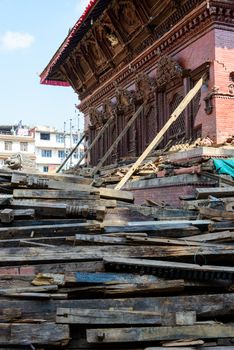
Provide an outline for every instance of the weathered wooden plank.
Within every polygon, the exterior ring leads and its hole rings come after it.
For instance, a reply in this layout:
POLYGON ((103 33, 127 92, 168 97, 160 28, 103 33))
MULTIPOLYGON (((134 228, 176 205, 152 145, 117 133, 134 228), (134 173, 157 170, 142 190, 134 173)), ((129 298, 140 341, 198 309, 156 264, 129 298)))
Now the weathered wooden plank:
POLYGON ((18 235, 21 236, 25 234, 31 234, 32 232, 37 233, 41 233, 45 235, 47 234, 54 233, 58 234, 59 232, 65 234, 63 233, 72 232, 98 232, 100 229, 100 225, 98 224, 87 223, 89 222, 85 223, 74 223, 68 224, 70 223, 64 224, 42 225, 26 226, 22 226, 0 227, 0 235, 3 240, 6 237, 10 234, 18 235))
POLYGON ((221 338, 232 337, 234 333, 234 324, 216 324, 214 325, 197 325, 189 326, 155 327, 124 328, 106 329, 87 329, 87 339, 88 343, 109 343, 130 342, 134 342, 170 340, 186 338, 198 338, 207 339, 211 338, 215 339, 220 337, 221 338))
MULTIPOLYGON (((152 282, 147 281, 147 277, 144 282, 134 283, 128 282, 130 283, 122 282, 118 283, 94 284, 89 284, 83 287, 69 288, 69 290, 66 289, 69 295, 69 298, 75 298, 79 297, 88 296, 91 298, 96 297, 123 297, 149 295, 162 294, 162 293, 166 294, 174 292, 180 292, 184 290, 184 284, 185 284, 183 280, 165 280, 159 279, 158 281, 152 282)), ((69 281, 67 285, 70 285, 69 281)))
MULTIPOLYGON (((185 238, 175 239, 165 238, 157 237, 159 238, 151 237, 134 237, 133 235, 131 236, 127 236, 126 238, 128 242, 132 242, 136 244, 136 243, 140 244, 144 244, 161 245, 183 245, 188 246, 187 237, 185 238)), ((210 246, 204 243, 200 243, 203 241, 198 241, 190 239, 190 241, 189 245, 192 246, 202 246, 200 245, 206 246, 210 246)), ((191 236, 191 238, 196 237, 196 234, 195 236, 191 236)))
POLYGON ((97 194, 90 194, 89 192, 81 191, 74 191, 68 190, 70 191, 62 190, 51 190, 45 189, 47 190, 39 189, 14 189, 13 193, 13 197, 16 198, 30 198, 37 199, 35 198, 44 199, 67 199, 92 200, 96 200, 100 199, 100 195, 96 193, 97 194))
MULTIPOLYGON (((87 205, 91 208, 98 206, 104 206, 108 208, 115 208, 117 205, 116 200, 110 199, 101 199, 97 200, 91 199, 84 199, 86 200, 80 199, 47 199, 43 201, 46 205, 46 206, 50 204, 65 205, 80 206, 87 205)), ((40 204, 42 204, 42 200, 39 198, 14 198, 11 202, 11 206, 12 208, 23 207, 27 207, 40 206, 40 204)), ((92 195, 89 196, 92 198, 92 195)))
POLYGON ((234 211, 219 210, 217 209, 201 207, 199 210, 201 217, 210 218, 213 220, 217 221, 226 220, 234 220, 234 211))
POLYGON ((95 260, 90 261, 86 261, 72 262, 55 262, 52 264, 43 262, 42 264, 38 263, 34 263, 30 264, 30 268, 28 265, 24 265, 18 266, 13 264, 9 267, 4 266, 0 266, 0 275, 4 275, 13 271, 18 274, 19 272, 22 274, 28 273, 28 269, 30 269, 30 274, 35 273, 35 274, 40 273, 67 273, 80 271, 83 272, 104 272, 104 266, 103 261, 99 261, 95 260))
POLYGON ((119 201, 124 201, 132 203, 134 200, 134 196, 132 192, 128 191, 121 191, 113 189, 107 188, 98 188, 101 198, 112 199, 121 200, 119 201))
POLYGON ((156 324, 160 325, 162 323, 161 314, 157 312, 149 311, 143 311, 121 310, 110 310, 88 309, 62 308, 57 308, 56 323, 69 324, 96 324, 102 325, 113 324, 117 325, 122 324, 122 325, 135 324, 156 324))
POLYGON ((196 189, 197 199, 201 199, 208 198, 210 195, 216 197, 234 197, 234 191, 233 187, 210 187, 208 188, 198 188, 196 189))
POLYGON ((122 245, 127 244, 127 242, 126 238, 114 237, 109 237, 105 235, 95 235, 81 234, 77 234, 76 233, 75 238, 72 238, 74 242, 79 242, 85 244, 96 244, 96 243, 109 245, 118 244, 122 245))
POLYGON ((193 226, 196 227, 203 229, 207 229, 208 225, 212 223, 212 221, 208 220, 181 220, 179 221, 175 220, 173 221, 149 221, 133 222, 129 222, 124 225, 115 224, 115 221, 111 224, 105 224, 105 225, 104 229, 106 233, 123 232, 155 232, 165 230, 176 230, 174 229, 182 230, 192 228, 193 226))
POLYGON ((25 186, 25 185, 29 188, 60 190, 86 192, 92 194, 100 194, 100 198, 115 199, 128 202, 133 202, 134 198, 133 193, 126 191, 120 191, 113 189, 99 187, 99 188, 94 187, 87 185, 82 185, 74 183, 71 183, 54 180, 40 178, 36 176, 28 176, 19 180, 17 177, 12 176, 12 184, 18 186, 25 186))
POLYGON ((139 283, 146 284, 153 283, 159 281, 160 281, 156 276, 150 275, 142 275, 142 276, 134 274, 122 273, 112 273, 104 272, 106 273, 101 273, 95 272, 97 273, 83 272, 77 272, 77 273, 70 275, 66 276, 66 282, 70 284, 70 283, 79 284, 108 284, 131 283, 139 283))
POLYGON ((91 184, 93 180, 92 179, 83 177, 78 175, 66 174, 59 174, 39 173, 31 173, 30 171, 30 174, 23 172, 16 172, 14 171, 10 174, 11 182, 17 184, 24 183, 28 177, 29 176, 36 176, 37 178, 44 179, 52 179, 58 181, 76 184, 90 185, 91 184))
POLYGON ((183 277, 189 279, 199 280, 206 279, 204 280, 215 279, 234 280, 234 267, 228 266, 201 265, 194 264, 173 262, 167 261, 152 260, 142 259, 132 259, 116 258, 104 258, 104 262, 107 269, 114 272, 117 267, 118 271, 124 269, 125 272, 129 272, 133 267, 135 271, 143 270, 147 273, 155 274, 160 277, 174 277, 172 276, 183 277))
POLYGON ((56 285, 49 285, 45 286, 32 286, 13 288, 0 288, 0 295, 3 296, 19 295, 23 293, 28 293, 41 292, 56 291, 58 290, 58 286, 56 285))
MULTIPOLYGON (((0 264, 2 265, 7 263, 12 265, 26 263, 30 264, 35 262, 40 263, 53 262, 78 261, 86 260, 109 259, 113 257, 114 259, 129 258, 158 258, 195 256, 198 255, 198 247, 180 246, 157 246, 157 250, 154 246, 118 246, 114 245, 108 246, 104 246, 85 246, 69 247, 69 251, 66 247, 60 247, 51 249, 33 248, 2 248, 0 251, 0 264)), ((233 259, 234 248, 228 245, 223 248, 223 246, 219 247, 214 245, 214 247, 199 247, 199 254, 203 256, 225 256, 227 262, 233 259)), ((189 268, 193 268, 193 266, 189 264, 189 268)), ((227 270, 226 266, 223 270, 227 270)), ((136 263, 141 262, 137 260, 136 263)), ((232 271, 234 274, 234 267, 232 271)))
POLYGON ((233 221, 228 221, 214 222, 210 224, 209 225, 209 231, 211 232, 223 230, 234 230, 234 221, 232 220, 233 221))
POLYGON ((36 324, 6 323, 4 324, 0 324, 0 345, 23 345, 27 344, 58 345, 63 346, 68 344, 69 338, 69 327, 66 325, 61 325, 53 323, 46 323, 36 324))
MULTIPOLYGON (((220 242, 233 241, 234 239, 234 232, 226 231, 223 231, 219 232, 207 233, 199 235, 188 236, 185 240, 191 242, 189 241, 202 242, 220 242)), ((181 240, 183 240, 182 238, 181 240)))
POLYGON ((19 308, 2 308, 0 311, 0 323, 15 322, 16 322, 16 320, 20 319, 22 315, 21 309, 19 308))
POLYGON ((182 292, 184 289, 184 280, 165 280, 165 281, 161 279, 156 282, 148 283, 123 283, 98 286, 91 286, 69 289, 69 296, 79 296, 81 297, 85 295, 105 297, 109 296, 116 297, 138 296, 139 297, 143 295, 148 295, 165 294, 175 292, 182 292))
POLYGON ((17 308, 21 310, 22 314, 22 318, 43 318, 46 320, 55 321, 56 312, 57 308, 97 309, 97 305, 99 310, 122 309, 126 309, 138 311, 151 311, 165 314, 172 313, 189 311, 194 310, 200 319, 204 318, 209 319, 220 316, 233 315, 234 301, 234 293, 221 294, 217 294, 179 295, 175 296, 126 298, 112 298, 68 300, 42 300, 12 300, 1 298, 0 301, 0 310, 6 308, 17 308))

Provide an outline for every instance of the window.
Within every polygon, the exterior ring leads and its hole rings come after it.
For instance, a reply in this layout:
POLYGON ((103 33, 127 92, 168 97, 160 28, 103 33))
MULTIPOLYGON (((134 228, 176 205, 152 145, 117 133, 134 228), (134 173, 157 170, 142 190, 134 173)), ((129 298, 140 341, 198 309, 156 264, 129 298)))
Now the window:
POLYGON ((21 142, 20 145, 20 151, 25 152, 29 151, 28 150, 28 143, 26 142, 21 142))
POLYGON ((58 157, 61 158, 65 158, 65 151, 63 150, 59 150, 58 153, 58 157))
POLYGON ((43 172, 46 172, 47 173, 49 169, 48 170, 48 166, 44 166, 43 168, 43 172))
POLYGON ((73 135, 73 143, 77 144, 78 142, 78 135, 73 135))
POLYGON ((40 133, 40 139, 43 140, 50 140, 50 133, 40 133))
POLYGON ((78 152, 75 152, 73 155, 74 159, 78 159, 78 152))
POLYGON ((56 142, 59 143, 64 143, 64 135, 62 134, 56 134, 56 142))
POLYGON ((52 151, 50 150, 42 150, 41 153, 42 158, 43 157, 47 157, 48 158, 52 157, 52 151))
POLYGON ((12 142, 10 141, 5 141, 5 150, 8 151, 12 151, 12 142))

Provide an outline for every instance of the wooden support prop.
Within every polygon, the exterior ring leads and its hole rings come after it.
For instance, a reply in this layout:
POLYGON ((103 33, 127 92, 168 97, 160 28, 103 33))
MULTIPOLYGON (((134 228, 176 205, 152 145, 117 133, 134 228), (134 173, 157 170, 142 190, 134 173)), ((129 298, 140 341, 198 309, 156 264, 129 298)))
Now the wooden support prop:
POLYGON ((92 176, 94 176, 100 169, 108 157, 110 156, 114 149, 118 144, 131 126, 136 119, 142 111, 144 107, 144 104, 142 104, 134 114, 130 120, 128 122, 125 127, 113 143, 105 154, 101 159, 97 165, 92 172, 92 176))
POLYGON ((116 116, 112 115, 105 124, 102 128, 98 133, 91 144, 90 145, 84 153, 82 157, 79 160, 75 167, 78 168, 82 161, 88 154, 100 138, 104 133, 105 131, 114 119, 114 117, 116 116))
POLYGON ((120 190, 125 184, 131 176, 137 169, 139 166, 150 153, 159 143, 162 139, 162 138, 169 128, 177 119, 201 88, 203 84, 205 79, 205 75, 202 76, 202 77, 197 83, 189 92, 171 115, 167 122, 146 149, 129 170, 115 188, 116 189, 120 190))
POLYGON ((56 171, 56 173, 59 173, 64 166, 70 158, 74 153, 79 146, 81 144, 85 137, 85 134, 83 134, 83 135, 80 139, 76 145, 73 149, 65 159, 63 162, 56 171))

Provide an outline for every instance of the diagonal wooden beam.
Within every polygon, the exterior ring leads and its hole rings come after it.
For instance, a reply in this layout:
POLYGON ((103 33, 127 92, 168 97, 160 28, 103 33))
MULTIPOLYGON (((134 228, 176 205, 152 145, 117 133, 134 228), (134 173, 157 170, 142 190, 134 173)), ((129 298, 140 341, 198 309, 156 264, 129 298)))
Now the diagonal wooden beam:
POLYGON ((82 157, 81 157, 76 165, 76 168, 78 168, 82 161, 88 154, 100 138, 104 133, 105 131, 114 119, 115 116, 113 114, 104 125, 101 130, 100 130, 96 136, 93 141, 84 153, 82 157))
POLYGON ((86 135, 82 135, 82 136, 76 145, 65 159, 63 162, 56 171, 56 173, 59 173, 64 166, 71 157, 82 142, 84 140, 85 136, 86 135))
POLYGON ((98 172, 108 157, 110 156, 114 149, 118 144, 129 129, 139 115, 143 110, 144 106, 144 104, 142 104, 134 114, 130 120, 128 122, 125 127, 113 143, 94 169, 92 173, 93 176, 98 172))
POLYGON ((206 75, 203 75, 202 77, 183 99, 182 101, 172 114, 166 123, 153 140, 148 146, 142 154, 133 165, 118 184, 115 188, 115 189, 120 190, 125 184, 132 175, 137 169, 144 160, 150 153, 160 142, 162 138, 165 134, 169 128, 177 119, 180 115, 185 109, 198 92, 201 88, 203 84, 206 77, 206 75))

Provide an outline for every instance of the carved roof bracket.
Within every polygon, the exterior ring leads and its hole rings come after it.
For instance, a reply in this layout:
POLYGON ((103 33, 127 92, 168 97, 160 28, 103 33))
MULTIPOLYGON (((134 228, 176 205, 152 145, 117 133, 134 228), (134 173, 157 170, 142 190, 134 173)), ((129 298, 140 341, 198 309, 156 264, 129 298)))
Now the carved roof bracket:
POLYGON ((180 78, 182 78, 184 74, 184 70, 177 61, 176 61, 171 57, 166 55, 162 55, 157 64, 156 73, 156 89, 159 90, 163 89, 170 81, 180 78))
POLYGON ((135 96, 136 100, 138 103, 141 102, 147 103, 152 97, 155 91, 156 83, 155 79, 151 78, 150 76, 145 73, 141 72, 135 76, 135 81, 136 87, 135 96))

